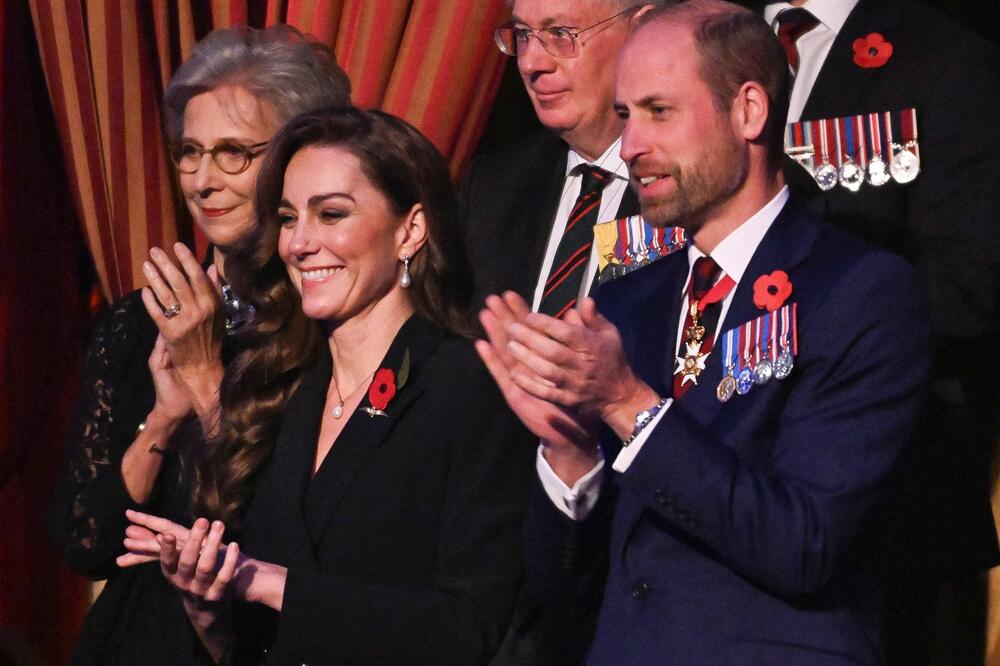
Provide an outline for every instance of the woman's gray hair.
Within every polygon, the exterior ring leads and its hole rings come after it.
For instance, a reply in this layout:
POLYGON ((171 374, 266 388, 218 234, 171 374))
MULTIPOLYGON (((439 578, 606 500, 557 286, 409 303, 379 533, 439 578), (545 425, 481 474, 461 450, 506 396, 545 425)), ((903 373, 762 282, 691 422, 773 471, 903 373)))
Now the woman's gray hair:
POLYGON ((327 46, 305 36, 295 28, 287 25, 277 25, 261 30, 244 27, 216 30, 196 44, 191 55, 176 72, 165 91, 164 112, 167 138, 178 142, 182 137, 184 112, 188 102, 195 96, 225 85, 240 86, 271 107, 283 122, 300 113, 322 107, 350 105, 350 81, 327 46))

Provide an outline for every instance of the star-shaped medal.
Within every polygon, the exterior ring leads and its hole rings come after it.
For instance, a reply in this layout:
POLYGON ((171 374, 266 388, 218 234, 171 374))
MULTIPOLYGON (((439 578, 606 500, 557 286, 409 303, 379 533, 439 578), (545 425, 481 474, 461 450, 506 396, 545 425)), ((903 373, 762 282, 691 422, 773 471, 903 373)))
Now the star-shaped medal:
POLYGON ((700 352, 701 342, 693 342, 689 341, 686 345, 686 353, 685 357, 677 356, 676 359, 678 366, 675 371, 675 375, 680 373, 683 377, 681 383, 682 386, 689 381, 697 386, 697 379, 701 372, 705 367, 705 359, 707 355, 700 352))

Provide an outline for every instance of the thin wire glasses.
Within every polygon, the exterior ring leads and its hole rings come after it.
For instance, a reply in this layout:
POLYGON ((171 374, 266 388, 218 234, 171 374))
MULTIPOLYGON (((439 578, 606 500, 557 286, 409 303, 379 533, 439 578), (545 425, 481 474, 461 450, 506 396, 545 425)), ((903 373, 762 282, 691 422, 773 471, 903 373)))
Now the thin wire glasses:
POLYGON ((184 142, 172 148, 171 153, 171 158, 180 173, 191 174, 196 173, 201 165, 203 157, 206 153, 210 155, 217 166, 224 172, 231 175, 236 175, 246 170, 251 164, 252 160, 264 152, 267 141, 249 145, 245 145, 235 142, 223 141, 210 148, 206 148, 194 142, 184 142))
POLYGON ((569 57, 575 54, 579 36, 588 31, 621 16, 638 8, 634 6, 582 29, 565 26, 553 26, 536 30, 521 27, 505 26, 494 30, 494 39, 500 51, 509 56, 516 56, 526 48, 530 37, 535 37, 546 52, 556 57, 569 57))

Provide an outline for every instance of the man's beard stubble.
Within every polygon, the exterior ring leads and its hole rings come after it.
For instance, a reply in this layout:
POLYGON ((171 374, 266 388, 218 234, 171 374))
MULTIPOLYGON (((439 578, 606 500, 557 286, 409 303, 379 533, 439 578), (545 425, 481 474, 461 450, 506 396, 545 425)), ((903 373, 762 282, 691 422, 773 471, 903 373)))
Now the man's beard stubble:
POLYGON ((646 222, 657 227, 674 226, 683 228, 693 234, 701 224, 706 212, 729 199, 744 181, 748 170, 748 156, 734 139, 721 140, 710 146, 706 146, 701 155, 689 165, 684 167, 675 162, 667 168, 666 172, 675 182, 674 192, 667 196, 648 199, 640 199, 641 213, 646 222))

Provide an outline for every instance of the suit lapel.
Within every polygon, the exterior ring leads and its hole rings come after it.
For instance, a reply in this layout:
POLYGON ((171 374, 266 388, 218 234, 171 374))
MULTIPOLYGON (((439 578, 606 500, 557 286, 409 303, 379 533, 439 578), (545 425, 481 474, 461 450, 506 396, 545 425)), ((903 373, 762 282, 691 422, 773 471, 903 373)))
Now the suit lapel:
POLYGON ((268 540, 253 544, 252 555, 266 559, 270 558, 287 566, 316 567, 314 550, 305 527, 302 509, 310 475, 331 368, 328 347, 323 343, 319 358, 304 374, 298 388, 286 404, 281 428, 277 437, 274 450, 254 497, 249 521, 256 521, 254 514, 266 515, 267 525, 259 530, 250 529, 249 531, 269 534, 268 540))
POLYGON ((617 219, 634 215, 639 214, 640 210, 640 205, 637 195, 629 183, 624 190, 616 216, 617 219))
POLYGON ((860 67, 854 63, 853 43, 857 39, 874 32, 882 33, 891 41, 892 28, 902 19, 900 3, 881 0, 860 0, 840 30, 825 60, 808 98, 801 117, 807 120, 845 116, 862 111, 882 111, 887 109, 862 109, 862 98, 878 69, 860 67))
POLYGON ((520 197, 515 207, 521 238, 513 241, 498 239, 514 251, 507 263, 509 270, 507 284, 511 285, 527 300, 531 302, 539 279, 544 256, 565 183, 568 149, 565 143, 553 136, 552 141, 541 153, 537 169, 531 169, 526 173, 524 190, 516 195, 520 197))
MULTIPOLYGON (((408 357, 409 369, 405 384, 398 386, 396 395, 383 409, 385 415, 370 416, 360 409, 354 412, 309 484, 304 506, 307 528, 313 544, 318 543, 325 527, 336 510, 337 505, 348 491, 361 470, 386 440, 401 417, 424 390, 420 382, 420 369, 444 337, 444 331, 414 314, 401 328, 378 368, 392 368, 399 385, 401 368, 408 357)), ((310 452, 314 452, 318 435, 318 426, 309 445, 310 452)), ((359 408, 371 407, 371 403, 366 396, 359 408)))
MULTIPOLYGON (((818 225, 802 217, 807 214, 803 205, 792 198, 781 211, 757 248, 736 290, 730 307, 716 337, 726 330, 764 314, 753 302, 753 284, 759 276, 780 269, 789 272, 807 256, 818 234, 818 225)), ((655 350, 667 339, 673 344, 662 349, 663 391, 670 393, 678 343, 676 331, 681 305, 681 291, 686 274, 687 263, 685 254, 685 260, 677 261, 665 278, 664 317, 650 317, 642 335, 640 350, 655 350), (664 330, 670 330, 669 335, 662 335, 664 330), (663 336, 657 341, 657 333, 663 336)), ((680 408, 701 424, 708 427, 716 417, 722 405, 716 397, 716 387, 721 377, 721 354, 712 352, 709 357, 699 382, 672 405, 670 409, 680 408)), ((645 507, 645 499, 639 498, 626 504, 616 519, 616 531, 620 534, 614 551, 618 557, 624 557, 624 551, 645 507)))

